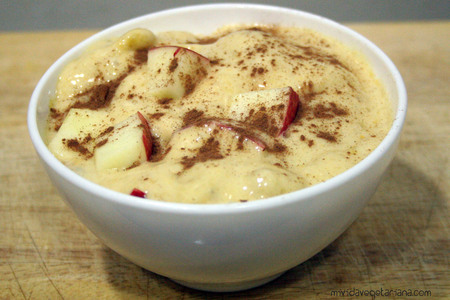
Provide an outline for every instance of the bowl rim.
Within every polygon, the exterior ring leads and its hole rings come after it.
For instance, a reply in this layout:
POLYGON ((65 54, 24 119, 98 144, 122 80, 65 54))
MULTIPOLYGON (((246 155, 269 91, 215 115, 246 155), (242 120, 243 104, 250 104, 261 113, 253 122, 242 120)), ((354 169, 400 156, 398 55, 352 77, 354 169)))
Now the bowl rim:
POLYGON ((307 200, 331 190, 349 181, 363 173, 378 161, 390 147, 395 146, 405 122, 407 106, 407 95, 405 86, 399 71, 387 55, 368 39, 355 31, 330 19, 311 13, 299 10, 270 5, 230 3, 221 3, 217 4, 209 4, 193 5, 164 10, 144 15, 124 21, 100 31, 73 47, 52 64, 39 81, 33 92, 28 106, 27 119, 29 133, 36 151, 42 160, 60 176, 67 181, 97 197, 124 206, 130 206, 140 209, 171 213, 204 215, 209 214, 221 214, 240 213, 263 210, 307 200), (56 158, 47 148, 39 131, 37 122, 38 100, 45 91, 44 87, 52 74, 68 56, 79 51, 92 42, 118 29, 133 23, 138 23, 149 18, 193 11, 225 8, 244 9, 258 9, 270 12, 296 14, 303 17, 319 20, 328 26, 332 26, 350 36, 354 39, 364 43, 385 65, 394 80, 398 98, 397 108, 394 112, 394 118, 390 129, 387 134, 377 147, 367 156, 351 168, 325 181, 299 190, 276 196, 254 201, 211 204, 183 203, 140 198, 114 191, 86 179, 71 170, 56 158))

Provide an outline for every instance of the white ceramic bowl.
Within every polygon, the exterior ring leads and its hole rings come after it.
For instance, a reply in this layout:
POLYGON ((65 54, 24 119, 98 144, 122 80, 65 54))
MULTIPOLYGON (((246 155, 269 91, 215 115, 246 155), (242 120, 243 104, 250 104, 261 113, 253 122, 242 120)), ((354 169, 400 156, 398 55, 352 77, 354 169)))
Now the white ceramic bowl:
POLYGON ((43 76, 33 93, 29 107, 28 120, 29 132, 35 148, 51 179, 69 205, 85 225, 109 247, 126 258, 142 267, 193 288, 215 291, 232 291, 250 288, 267 282, 308 259, 336 239, 357 217, 374 192, 384 172, 392 160, 406 114, 407 98, 403 81, 397 69, 385 54, 372 43, 354 31, 322 17, 295 10, 269 6, 242 4, 218 4, 194 6, 170 10, 143 16, 114 26, 95 35, 76 46, 59 59, 43 76), (144 27, 156 32, 170 30, 184 30, 196 33, 206 34, 227 23, 244 23, 279 24, 289 26, 305 26, 335 37, 366 54, 377 74, 387 88, 396 115, 392 127, 385 139, 368 157, 349 170, 325 182, 291 193, 263 200, 244 203, 197 205, 161 202, 133 197, 106 189, 79 176, 59 162, 49 151, 43 141, 42 137, 48 111, 49 99, 54 90, 58 75, 64 66, 96 41, 118 36, 135 27, 144 27))

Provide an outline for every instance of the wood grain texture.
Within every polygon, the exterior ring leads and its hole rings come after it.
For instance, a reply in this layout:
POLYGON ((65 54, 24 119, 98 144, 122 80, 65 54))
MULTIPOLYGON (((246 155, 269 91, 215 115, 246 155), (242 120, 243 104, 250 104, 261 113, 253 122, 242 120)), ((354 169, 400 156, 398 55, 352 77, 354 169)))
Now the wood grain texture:
MULTIPOLYGON (((276 280, 262 287, 243 292, 224 294, 204 293, 186 288, 134 265, 107 248, 79 222, 54 189, 41 166, 29 140, 26 124, 27 105, 34 87, 47 68, 62 54, 94 32, 0 33, 0 221, 0 299, 234 299, 334 299, 343 298, 332 294, 332 290, 428 290, 432 297, 408 297, 408 299, 450 298, 449 249, 449 169, 450 129, 449 114, 450 42, 449 38, 450 22, 432 22, 428 23, 398 23, 350 24, 350 26, 370 39, 389 55, 401 72, 407 86, 409 101, 408 117, 397 154, 376 194, 353 225, 333 243, 311 259, 287 272, 276 280)), ((345 297, 365 300, 372 297, 345 297)))

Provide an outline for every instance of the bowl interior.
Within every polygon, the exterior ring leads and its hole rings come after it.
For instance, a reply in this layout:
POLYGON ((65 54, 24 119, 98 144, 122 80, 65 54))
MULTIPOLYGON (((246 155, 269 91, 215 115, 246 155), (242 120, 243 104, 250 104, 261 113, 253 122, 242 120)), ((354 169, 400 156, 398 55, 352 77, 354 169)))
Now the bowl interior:
MULTIPOLYGON (((321 191, 329 189, 339 183, 357 175, 379 159, 383 154, 384 149, 391 147, 397 140, 404 121, 406 110, 406 93, 403 81, 397 69, 387 56, 375 45, 357 33, 339 24, 325 18, 304 12, 295 10, 263 5, 239 4, 214 4, 179 8, 143 16, 119 24, 102 31, 87 39, 70 50, 49 68, 38 84, 31 98, 28 117, 30 135, 38 153, 45 162, 68 180, 90 189, 95 193, 109 195, 117 201, 122 201, 144 206, 155 205, 170 207, 178 206, 184 208, 192 206, 188 204, 164 203, 155 203, 160 201, 145 200, 113 192, 83 179, 61 164, 48 150, 45 144, 44 130, 48 113, 48 104, 55 88, 59 74, 67 63, 73 60, 97 41, 117 37, 136 27, 147 28, 155 32, 174 30, 182 30, 200 34, 207 34, 212 32, 217 28, 226 24, 239 23, 276 24, 287 26, 307 27, 334 37, 346 44, 364 53, 374 68, 375 73, 385 85, 391 100, 395 114, 394 124, 386 137, 378 147, 365 159, 354 167, 339 175, 323 183, 296 192, 296 199, 305 198, 321 191)), ((269 199, 245 203, 246 207, 280 204, 279 200, 269 199)), ((242 207, 241 203, 230 205, 226 207, 242 207)), ((209 206, 218 207, 224 204, 209 204, 202 207, 209 206)), ((290 197, 281 197, 287 199, 290 197)))

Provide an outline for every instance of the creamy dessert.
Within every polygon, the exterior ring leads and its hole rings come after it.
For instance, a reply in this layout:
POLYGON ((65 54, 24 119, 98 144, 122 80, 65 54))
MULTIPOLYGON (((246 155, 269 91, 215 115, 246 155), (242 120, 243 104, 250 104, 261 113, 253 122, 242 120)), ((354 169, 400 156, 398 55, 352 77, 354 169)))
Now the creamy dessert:
POLYGON ((369 154, 385 136, 392 124, 392 109, 385 89, 374 75, 371 67, 361 54, 331 38, 309 29, 272 26, 236 26, 222 28, 209 36, 198 36, 184 32, 164 32, 155 34, 146 29, 136 29, 115 40, 97 46, 66 66, 60 76, 54 96, 51 100, 47 134, 48 148, 59 160, 85 178, 119 192, 165 201, 192 203, 220 203, 256 200, 291 192, 326 180, 352 167, 369 154))

